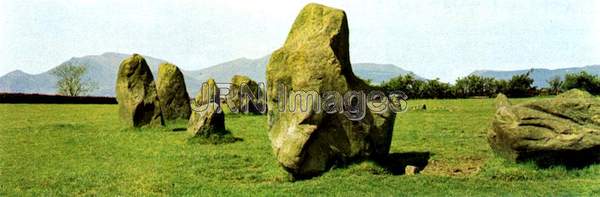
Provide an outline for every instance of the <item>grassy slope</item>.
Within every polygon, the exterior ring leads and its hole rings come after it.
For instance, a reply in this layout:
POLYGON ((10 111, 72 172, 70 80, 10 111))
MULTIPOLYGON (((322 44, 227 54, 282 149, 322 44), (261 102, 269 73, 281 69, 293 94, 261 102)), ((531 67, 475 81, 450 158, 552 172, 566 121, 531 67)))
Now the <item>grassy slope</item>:
POLYGON ((425 103, 429 109, 425 111, 414 110, 399 115, 396 123, 392 147, 393 153, 416 152, 431 152, 429 164, 422 173, 414 176, 404 175, 392 175, 370 161, 332 170, 320 177, 305 181, 289 182, 285 172, 279 168, 272 153, 267 135, 266 116, 227 116, 226 122, 228 129, 244 141, 226 145, 202 145, 187 142, 188 136, 185 132, 171 132, 172 129, 185 127, 185 123, 177 123, 163 129, 126 129, 118 123, 116 105, 0 105, 0 195, 76 194, 169 195, 249 195, 253 194, 286 195, 311 194, 362 195, 390 194, 403 195, 543 195, 591 195, 600 193, 600 165, 574 170, 567 170, 562 167, 540 169, 528 164, 512 164, 493 156, 485 140, 485 133, 493 114, 493 100, 418 100, 408 102, 414 107, 425 103))

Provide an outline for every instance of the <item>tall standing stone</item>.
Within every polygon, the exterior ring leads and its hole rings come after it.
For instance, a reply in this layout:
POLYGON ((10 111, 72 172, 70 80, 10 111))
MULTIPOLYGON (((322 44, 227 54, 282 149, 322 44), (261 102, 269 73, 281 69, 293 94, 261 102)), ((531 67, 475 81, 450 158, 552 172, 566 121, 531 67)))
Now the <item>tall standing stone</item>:
POLYGON ((286 40, 284 46, 273 53, 267 66, 268 116, 270 128, 269 135, 274 153, 278 161, 283 168, 297 178, 303 178, 318 175, 336 164, 342 165, 357 159, 386 157, 390 148, 395 114, 388 110, 376 113, 363 109, 364 117, 357 120, 351 120, 348 115, 341 113, 328 113, 315 111, 315 107, 321 103, 314 102, 286 103, 287 109, 282 109, 279 103, 293 100, 298 96, 304 96, 324 93, 330 91, 338 92, 342 95, 351 90, 369 90, 374 89, 353 74, 350 61, 348 37, 349 33, 347 19, 344 11, 317 4, 307 4, 298 15, 286 40), (308 110, 302 111, 301 107, 308 110))
POLYGON ((203 84, 201 89, 195 98, 193 110, 188 123, 188 127, 187 131, 198 137, 209 137, 212 135, 223 135, 228 133, 225 128, 225 118, 220 106, 219 90, 214 80, 210 79, 205 83, 203 84))
POLYGON ((191 113, 190 98, 187 92, 184 76, 177 66, 169 63, 161 63, 159 67, 157 83, 157 91, 164 119, 168 120, 185 119, 185 120, 189 119, 191 113))
POLYGON ((160 108, 160 104, 152 74, 145 59, 141 55, 136 54, 122 61, 117 77, 116 88, 116 96, 119 106, 119 114, 121 119, 129 125, 133 127, 139 127, 147 125, 153 126, 164 125, 163 117, 160 108))
POLYGON ((236 75, 232 78, 227 97, 227 104, 232 111, 243 113, 261 114, 266 112, 266 107, 264 101, 264 93, 258 84, 258 83, 246 76, 236 75))

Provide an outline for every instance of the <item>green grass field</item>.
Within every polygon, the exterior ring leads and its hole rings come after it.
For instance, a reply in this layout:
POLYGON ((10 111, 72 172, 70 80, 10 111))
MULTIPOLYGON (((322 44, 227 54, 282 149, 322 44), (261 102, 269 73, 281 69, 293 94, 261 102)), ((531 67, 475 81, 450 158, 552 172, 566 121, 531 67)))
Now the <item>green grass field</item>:
MULTIPOLYGON (((227 129, 243 140, 235 143, 216 145, 192 143, 187 132, 172 132, 186 127, 184 122, 174 123, 163 129, 130 129, 119 124, 116 105, 44 105, 0 104, 0 196, 45 195, 192 195, 337 195, 341 196, 422 195, 454 196, 475 195, 524 195, 545 196, 600 195, 600 165, 594 165, 581 169, 568 169, 561 167, 541 169, 532 164, 513 164, 497 157, 491 151, 486 140, 486 133, 494 112, 493 99, 469 99, 465 100, 409 100, 409 106, 427 105, 428 110, 414 110, 397 115, 391 152, 401 155, 420 155, 429 153, 428 164, 419 175, 395 175, 389 170, 369 161, 334 169, 319 177, 307 180, 292 182, 278 165, 272 153, 267 133, 266 116, 253 116, 227 115, 226 120, 227 129)), ((407 156, 406 161, 413 159, 407 156)))

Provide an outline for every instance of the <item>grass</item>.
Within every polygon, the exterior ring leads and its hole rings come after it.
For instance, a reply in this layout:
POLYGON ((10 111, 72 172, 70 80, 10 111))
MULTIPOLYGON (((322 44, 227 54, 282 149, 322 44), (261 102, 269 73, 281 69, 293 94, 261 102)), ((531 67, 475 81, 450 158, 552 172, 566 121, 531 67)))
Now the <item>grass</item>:
MULTIPOLYGON (((220 195, 258 195, 262 196, 295 195, 379 196, 384 195, 411 196, 415 195, 458 196, 470 195, 501 196, 511 195, 528 196, 600 195, 600 165, 594 165, 581 169, 571 170, 561 167, 541 169, 532 164, 513 164, 495 156, 487 145, 486 133, 494 112, 493 99, 467 99, 463 100, 411 100, 408 104, 419 109, 422 104, 427 105, 427 110, 413 110, 398 115, 395 127, 391 153, 429 153, 428 164, 419 175, 395 175, 370 161, 334 169, 322 176, 307 180, 292 182, 278 165, 271 151, 265 116, 226 115, 226 128, 242 141, 216 145, 212 144, 189 143, 189 134, 180 131, 186 126, 185 122, 175 122, 164 128, 129 129, 119 124, 116 105, 46 105, 0 104, 0 196, 77 195, 220 195)), ((513 102, 522 102, 527 99, 520 99, 513 102)))

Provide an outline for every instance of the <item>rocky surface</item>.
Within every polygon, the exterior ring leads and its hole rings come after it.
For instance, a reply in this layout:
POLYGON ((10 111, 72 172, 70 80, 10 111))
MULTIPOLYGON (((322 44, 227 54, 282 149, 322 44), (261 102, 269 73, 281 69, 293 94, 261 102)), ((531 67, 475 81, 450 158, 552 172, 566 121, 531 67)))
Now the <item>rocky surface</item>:
POLYGON ((551 99, 541 99, 512 106, 504 95, 499 95, 497 99, 497 111, 493 120, 492 128, 488 136, 488 140, 493 150, 507 159, 515 161, 525 161, 532 160, 541 165, 568 164, 579 165, 584 163, 600 161, 600 100, 581 90, 571 90, 551 99))
POLYGON ((188 123, 187 131, 191 133, 195 136, 204 137, 209 137, 212 135, 222 135, 228 133, 225 129, 225 121, 224 114, 220 107, 219 90, 214 80, 210 79, 205 83, 203 84, 201 89, 195 98, 191 116, 188 123))
POLYGON ((227 96, 227 104, 233 113, 234 112, 244 113, 261 114, 266 113, 266 106, 264 102, 264 94, 263 90, 259 87, 258 83, 246 76, 239 75, 235 75, 232 79, 229 89, 229 93, 227 96))
POLYGON ((191 113, 190 98, 187 92, 183 74, 176 65, 168 63, 161 63, 159 67, 157 83, 157 91, 164 120, 189 119, 191 113))
POLYGON ((130 126, 135 127, 139 127, 148 125, 153 126, 157 126, 164 125, 163 117, 160 108, 160 104, 152 74, 145 59, 141 55, 135 54, 134 55, 126 59, 121 63, 117 76, 116 89, 115 87, 117 101, 119 105, 119 112, 120 118, 130 126))
POLYGON ((280 165, 294 177, 299 178, 305 178, 318 175, 328 170, 334 165, 343 165, 355 160, 384 157, 388 154, 391 142, 395 114, 388 110, 381 113, 373 113, 367 110, 362 110, 364 117, 353 121, 349 118, 358 115, 358 113, 331 113, 319 112, 314 108, 321 103, 309 102, 303 102, 305 111, 292 109, 300 109, 300 103, 294 103, 281 111, 285 99, 292 100, 298 95, 303 96, 323 93, 329 91, 335 91, 343 94, 351 90, 368 90, 372 88, 353 74, 349 56, 349 46, 348 39, 349 33, 347 19, 344 11, 317 4, 309 4, 302 9, 297 17, 283 47, 274 52, 267 66, 269 135, 274 153, 280 165), (300 93, 296 91, 305 91, 308 93, 300 93))

